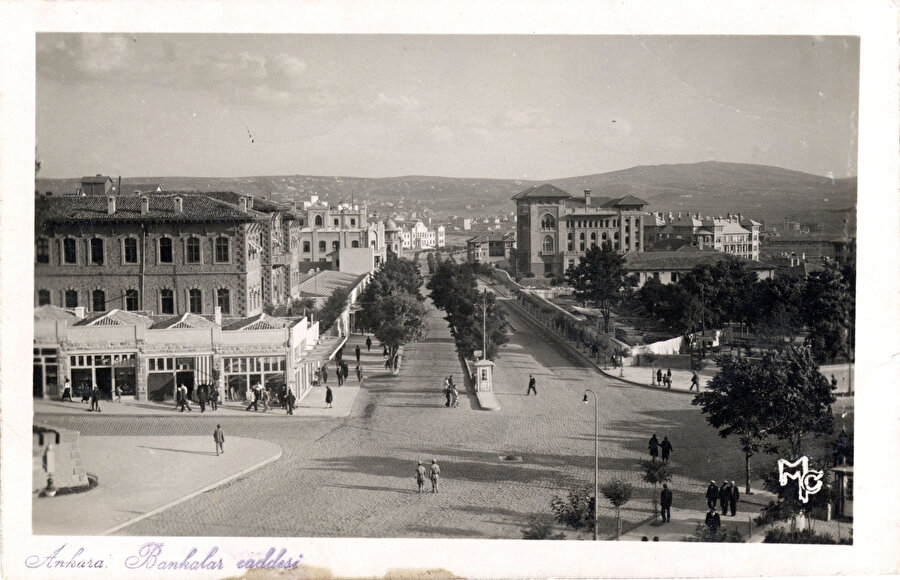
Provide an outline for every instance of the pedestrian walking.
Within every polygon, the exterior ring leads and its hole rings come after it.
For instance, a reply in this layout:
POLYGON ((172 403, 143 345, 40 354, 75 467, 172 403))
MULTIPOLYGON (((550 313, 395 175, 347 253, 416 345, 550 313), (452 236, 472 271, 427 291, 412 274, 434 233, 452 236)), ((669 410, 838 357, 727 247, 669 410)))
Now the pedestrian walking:
POLYGON ((673 448, 666 435, 663 441, 660 445, 661 449, 661 455, 663 463, 668 463, 669 456, 673 448))
POLYGON ((432 459, 430 473, 430 478, 432 486, 432 493, 436 493, 438 492, 440 472, 440 468, 438 464, 435 459, 432 459))
POLYGON ((533 375, 529 375, 528 390, 527 388, 526 396, 527 396, 533 391, 536 397, 537 394, 536 387, 536 381, 533 375))
POLYGON ((344 384, 343 383, 344 379, 342 369, 340 365, 338 363, 336 370, 336 376, 339 388, 340 387, 344 384))
POLYGON ((367 335, 365 343, 367 348, 367 352, 370 352, 371 350, 372 341, 370 337, 368 336, 367 335))
POLYGON ((73 402, 71 395, 72 392, 70 380, 68 377, 65 380, 61 401, 66 401, 73 402))
POLYGON ((451 399, 451 407, 459 407, 459 393, 455 385, 451 385, 450 389, 451 399))
POLYGON ((446 402, 445 406, 448 407, 450 406, 451 396, 451 392, 449 376, 444 382, 444 386, 443 391, 446 398, 446 402))
POLYGON ((355 348, 355 353, 356 359, 358 363, 360 362, 361 350, 358 344, 355 348))
POLYGON ((722 484, 719 489, 719 496, 720 510, 722 513, 722 515, 727 515, 728 511, 728 505, 730 501, 731 492, 730 490, 729 483, 726 479, 722 484))
POLYGON ((382 353, 384 357, 387 357, 389 353, 388 354, 388 350, 387 345, 383 345, 383 353, 382 353))
POLYGON ((718 498, 719 491, 716 482, 713 480, 711 480, 706 492, 705 497, 706 497, 708 506, 711 510, 715 508, 718 498))
POLYGON ((326 385, 326 391, 325 400, 326 408, 332 408, 333 396, 332 389, 326 385))
POLYGON ((328 376, 327 367, 323 365, 321 369, 321 375, 323 384, 327 385, 328 380, 328 376))
POLYGON ((655 433, 654 433, 650 439, 648 445, 649 452, 651 457, 654 462, 658 456, 659 443, 655 433))
POLYGON ((656 379, 657 383, 661 386, 663 385, 663 377, 661 368, 656 370, 656 379))
POLYGON ((209 394, 209 401, 211 410, 216 411, 218 406, 219 391, 215 386, 211 386, 209 394))
POLYGON ((288 415, 293 415, 293 411, 296 398, 295 397, 292 390, 288 389, 286 396, 286 406, 288 415))
POLYGON ((93 411, 101 412, 100 405, 100 392, 98 386, 94 385, 91 390, 90 403, 90 410, 93 411))
POLYGON ((425 480, 425 468, 422 463, 422 461, 418 461, 418 464, 416 470, 416 480, 418 488, 418 492, 421 494, 423 492, 425 480))
POLYGON ((114 387, 114 402, 121 402, 121 398, 122 392, 119 385, 117 383, 114 387))
POLYGON ((345 383, 349 376, 349 366, 345 361, 341 361, 341 371, 343 375, 343 379, 345 383))
POLYGON ((672 384, 672 374, 671 369, 667 369, 666 378, 667 388, 671 388, 672 384))
POLYGON ((182 413, 186 407, 189 413, 193 411, 189 403, 188 394, 188 390, 186 386, 182 384, 179 388, 181 393, 181 411, 182 413))
POLYGON ((665 522, 671 522, 671 508, 673 500, 673 494, 668 488, 667 484, 663 484, 663 488, 660 495, 660 501, 662 521, 665 522))
POLYGON ((224 454, 224 442, 225 438, 224 433, 221 428, 221 425, 217 424, 217 426, 213 434, 216 447, 216 453, 217 457, 220 453, 224 454))
POLYGON ((360 364, 357 364, 355 369, 356 375, 358 379, 358 382, 361 383, 363 376, 363 372, 362 368, 360 364))
POLYGON ((246 409, 248 412, 252 406, 253 410, 258 413, 259 390, 260 386, 257 382, 257 384, 251 387, 250 393, 248 393, 248 397, 250 401, 246 409))
POLYGON ((697 373, 693 371, 692 375, 691 384, 689 390, 693 390, 696 389, 699 393, 699 377, 697 373))
POLYGON ((267 412, 270 408, 268 403, 270 398, 269 392, 267 388, 260 388, 259 395, 260 393, 260 401, 263 406, 263 412, 267 412))
POLYGON ((737 504, 740 498, 739 490, 734 481, 730 481, 730 487, 729 506, 730 508, 731 516, 735 516, 737 504))
POLYGON ((205 412, 206 403, 207 399, 207 385, 203 384, 197 387, 197 398, 201 413, 205 412))
POLYGON ((705 519, 705 523, 708 529, 711 534, 716 534, 721 526, 721 520, 719 515, 716 511, 715 508, 711 508, 707 514, 705 519))

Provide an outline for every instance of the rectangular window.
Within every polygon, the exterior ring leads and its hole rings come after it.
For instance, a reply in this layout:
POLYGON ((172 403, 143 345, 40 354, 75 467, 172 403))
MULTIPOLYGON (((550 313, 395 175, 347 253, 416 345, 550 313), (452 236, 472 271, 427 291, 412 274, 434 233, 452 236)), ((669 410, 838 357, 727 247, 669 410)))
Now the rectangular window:
POLYGON ((160 306, 162 314, 174 314, 174 292, 170 289, 164 289, 160 291, 160 306))
POLYGON ((173 263, 172 238, 160 238, 158 242, 158 257, 160 263, 173 263))
POLYGON ((49 245, 49 240, 46 238, 39 238, 36 243, 36 262, 39 263, 48 264, 50 260, 49 245))
POLYGON ((231 313, 230 306, 230 291, 227 289, 219 289, 217 292, 217 303, 221 310, 221 314, 227 315, 231 313))
POLYGON ((90 247, 90 260, 92 264, 102 265, 104 262, 104 253, 103 240, 99 238, 92 238, 89 243, 90 247))
POLYGON ((200 239, 193 237, 187 239, 186 244, 186 261, 193 264, 200 263, 200 239))
POLYGON ((125 304, 126 310, 130 311, 134 311, 139 310, 139 300, 138 291, 133 289, 126 290, 125 299, 125 304))
POLYGON ((92 310, 95 312, 106 311, 105 296, 105 292, 102 290, 94 290, 92 294, 92 310))
POLYGON ((126 238, 124 241, 124 262, 127 264, 135 264, 138 262, 137 243, 137 238, 126 238))
POLYGON ((67 238, 63 240, 63 264, 77 264, 77 258, 76 241, 71 238, 67 238))
POLYGON ((202 312, 202 295, 201 290, 197 289, 191 289, 189 292, 189 312, 199 314, 202 312))
POLYGON ((215 258, 217 263, 226 263, 230 261, 230 240, 226 237, 218 237, 215 241, 215 258))
POLYGON ((304 241, 303 244, 303 252, 308 254, 311 250, 311 246, 309 241, 304 241))
POLYGON ((339 226, 339 221, 336 217, 333 221, 335 227, 339 226))
POLYGON ((78 295, 76 290, 66 290, 64 293, 64 302, 65 308, 74 308, 78 306, 78 295))

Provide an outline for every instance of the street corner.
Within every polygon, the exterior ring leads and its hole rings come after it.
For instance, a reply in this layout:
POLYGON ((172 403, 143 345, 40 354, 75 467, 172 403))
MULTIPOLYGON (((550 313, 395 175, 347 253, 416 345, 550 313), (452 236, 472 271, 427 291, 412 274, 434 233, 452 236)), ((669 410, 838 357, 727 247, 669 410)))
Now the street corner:
POLYGON ((294 416, 309 417, 325 417, 344 418, 349 416, 354 402, 360 391, 360 386, 340 386, 331 387, 331 402, 326 402, 327 390, 325 386, 312 387, 305 397, 299 402, 297 407, 294 411, 294 416))

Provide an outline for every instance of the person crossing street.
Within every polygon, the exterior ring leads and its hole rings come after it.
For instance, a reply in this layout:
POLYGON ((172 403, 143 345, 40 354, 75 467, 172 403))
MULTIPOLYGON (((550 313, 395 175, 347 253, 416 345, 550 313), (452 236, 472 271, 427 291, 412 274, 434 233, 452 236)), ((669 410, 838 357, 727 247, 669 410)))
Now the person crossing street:
POLYGON ((528 390, 527 388, 526 396, 527 396, 533 391, 536 397, 537 394, 536 385, 536 381, 533 375, 529 375, 528 390))
POLYGON ((438 492, 440 472, 440 468, 435 458, 432 461, 430 472, 430 478, 432 485, 432 493, 436 493, 438 492))

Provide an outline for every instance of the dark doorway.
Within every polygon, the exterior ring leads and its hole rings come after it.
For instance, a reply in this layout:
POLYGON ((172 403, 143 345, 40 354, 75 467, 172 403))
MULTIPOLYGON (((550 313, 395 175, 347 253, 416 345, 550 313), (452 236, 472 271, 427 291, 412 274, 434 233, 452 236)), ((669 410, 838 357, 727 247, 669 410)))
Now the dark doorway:
POLYGON ((33 397, 38 398, 43 398, 43 367, 40 365, 33 365, 33 397))
POLYGON ((112 368, 95 368, 95 379, 100 392, 101 399, 112 399, 112 368))
POLYGON ((178 386, 184 385, 187 388, 188 398, 193 401, 194 384, 194 371, 184 371, 176 373, 176 381, 178 386))
POLYGON ((169 399, 174 399, 174 374, 170 373, 150 373, 148 376, 148 397, 150 401, 160 402, 169 399))

